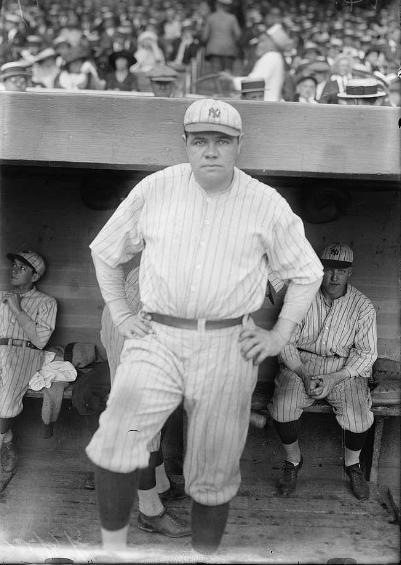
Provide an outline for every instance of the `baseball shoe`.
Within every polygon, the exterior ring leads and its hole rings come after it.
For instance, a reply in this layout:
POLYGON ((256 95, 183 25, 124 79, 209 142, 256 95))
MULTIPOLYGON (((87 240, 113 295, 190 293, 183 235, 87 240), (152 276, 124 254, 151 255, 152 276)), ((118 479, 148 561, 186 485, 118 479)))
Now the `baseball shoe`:
POLYGON ((84 488, 88 490, 95 490, 95 482, 94 473, 89 473, 84 483, 84 488))
POLYGON ((302 456, 300 462, 297 466, 293 464, 288 461, 285 461, 283 477, 279 480, 278 487, 280 492, 283 496, 287 496, 293 492, 296 487, 297 475, 303 464, 303 459, 302 456))
POLYGON ((351 485, 351 489, 355 497, 361 500, 365 500, 369 498, 369 489, 368 484, 364 476, 359 463, 345 467, 346 472, 350 479, 351 485))
POLYGON ((159 493, 160 500, 164 504, 171 501, 176 500, 180 500, 186 498, 187 494, 185 492, 184 484, 174 482, 170 480, 170 486, 168 490, 163 492, 164 493, 159 493))
POLYGON ((158 533, 173 538, 177 538, 191 535, 191 528, 187 526, 179 519, 164 509, 161 514, 154 516, 147 516, 140 512, 138 516, 138 528, 144 531, 152 533, 158 533))
POLYGON ((10 473, 16 469, 17 465, 17 455, 13 441, 12 440, 9 442, 4 442, 1 451, 1 463, 2 467, 5 472, 10 473))

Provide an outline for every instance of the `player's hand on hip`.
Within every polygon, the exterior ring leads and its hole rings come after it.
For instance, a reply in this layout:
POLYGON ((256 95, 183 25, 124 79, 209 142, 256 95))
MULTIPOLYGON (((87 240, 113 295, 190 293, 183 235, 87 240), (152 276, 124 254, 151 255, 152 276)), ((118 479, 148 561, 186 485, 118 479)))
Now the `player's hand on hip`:
POLYGON ((143 312, 138 313, 140 314, 133 315, 129 317, 120 324, 119 324, 117 329, 122 336, 129 339, 134 337, 141 338, 154 333, 150 322, 152 317, 148 314, 143 312))
POLYGON ((249 329, 243 329, 240 334, 239 339, 241 346, 241 353, 246 360, 252 360, 254 365, 259 365, 268 357, 277 356, 285 344, 283 337, 280 333, 274 330, 265 330, 256 326, 249 329))

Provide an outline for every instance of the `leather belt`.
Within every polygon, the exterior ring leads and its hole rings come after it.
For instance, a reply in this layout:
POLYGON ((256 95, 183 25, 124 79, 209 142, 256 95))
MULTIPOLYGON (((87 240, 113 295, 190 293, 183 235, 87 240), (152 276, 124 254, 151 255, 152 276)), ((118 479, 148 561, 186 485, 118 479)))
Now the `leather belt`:
MULTIPOLYGON (((201 327, 200 320, 194 319, 189 319, 154 313, 150 313, 153 321, 161 324, 183 329, 189 329, 196 330, 201 327)), ((221 329, 242 324, 243 316, 231 319, 213 320, 205 320, 205 330, 221 329)))
POLYGON ((31 349, 39 349, 30 341, 20 339, 8 338, 0 338, 0 345, 7 345, 14 346, 27 347, 31 349))

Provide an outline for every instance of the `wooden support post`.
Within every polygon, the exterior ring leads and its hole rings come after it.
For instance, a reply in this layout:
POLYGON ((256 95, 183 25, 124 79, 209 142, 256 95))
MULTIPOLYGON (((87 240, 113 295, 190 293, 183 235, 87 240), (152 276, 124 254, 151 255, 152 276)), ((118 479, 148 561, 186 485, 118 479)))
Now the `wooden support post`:
POLYGON ((374 484, 377 484, 378 480, 379 463, 380 457, 382 438, 384 426, 384 422, 385 418, 381 416, 376 416, 375 421, 374 437, 373 446, 372 461, 369 476, 369 481, 374 484))

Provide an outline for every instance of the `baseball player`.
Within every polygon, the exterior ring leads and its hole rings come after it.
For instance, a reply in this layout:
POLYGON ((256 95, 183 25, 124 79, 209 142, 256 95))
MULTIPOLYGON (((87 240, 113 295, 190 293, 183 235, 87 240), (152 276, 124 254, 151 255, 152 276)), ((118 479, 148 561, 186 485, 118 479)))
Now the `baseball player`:
POLYGON ((45 262, 40 255, 32 251, 21 251, 7 254, 7 258, 13 262, 10 280, 13 290, 0 292, 0 441, 2 469, 8 473, 14 472, 17 464, 17 459, 11 427, 12 420, 23 410, 22 399, 27 390, 30 379, 42 366, 44 359, 44 348, 54 330, 57 310, 57 305, 55 299, 37 290, 35 284, 45 273, 45 262))
POLYGON ((240 459, 247 436, 252 395, 257 379, 258 365, 268 356, 277 355, 305 314, 322 280, 322 265, 306 239, 301 220, 293 213, 285 200, 272 188, 247 175, 235 166, 242 144, 242 121, 237 109, 221 100, 201 99, 192 103, 185 112, 183 136, 189 162, 170 167, 148 176, 132 190, 90 245, 101 291, 119 332, 126 338, 106 410, 101 414, 99 427, 87 448, 87 454, 94 464, 104 548, 125 548, 129 517, 135 491, 133 479, 136 470, 148 466, 148 444, 183 398, 188 420, 186 451, 183 468, 186 490, 193 500, 191 517, 192 545, 196 552, 211 553, 218 549, 227 519, 230 501, 236 494, 240 484, 240 459), (274 328, 269 331, 256 327, 251 315, 264 301, 268 273, 289 284, 284 304, 274 328), (141 250, 140 291, 143 308, 141 315, 133 315, 126 302, 122 266, 141 250))
POLYGON ((350 480, 352 492, 359 499, 368 499, 369 491, 359 463, 359 456, 369 429, 373 422, 373 415, 370 409, 372 404, 368 383, 373 364, 377 357, 377 337, 375 309, 370 300, 348 283, 352 273, 353 253, 350 247, 342 243, 334 243, 325 248, 320 256, 324 267, 324 275, 321 287, 303 321, 279 356, 280 370, 275 380, 275 390, 269 409, 282 442, 286 457, 283 476, 279 483, 279 490, 286 497, 296 489, 297 475, 302 466, 303 460, 298 442, 300 419, 303 409, 313 404, 315 400, 324 398, 332 405, 338 422, 344 431, 345 443, 344 466, 350 480))
MULTIPOLYGON (((148 449, 150 453, 149 464, 146 469, 141 469, 138 478, 138 492, 139 506, 138 527, 143 530, 154 533, 160 533, 169 537, 182 537, 190 535, 190 528, 165 508, 163 503, 184 498, 185 494, 182 485, 171 481, 166 474, 163 459, 161 444, 161 436, 160 432, 148 443, 148 449)), ((118 331, 113 323, 107 304, 102 312, 101 333, 101 340, 106 350, 110 371, 110 381, 112 386, 117 368, 120 362, 120 358, 125 339, 118 331)), ((139 314, 141 306, 139 291, 139 267, 130 270, 125 281, 125 289, 128 305, 134 315, 139 314)))

